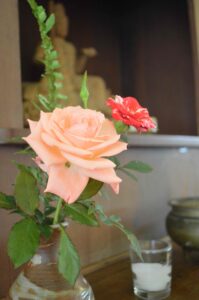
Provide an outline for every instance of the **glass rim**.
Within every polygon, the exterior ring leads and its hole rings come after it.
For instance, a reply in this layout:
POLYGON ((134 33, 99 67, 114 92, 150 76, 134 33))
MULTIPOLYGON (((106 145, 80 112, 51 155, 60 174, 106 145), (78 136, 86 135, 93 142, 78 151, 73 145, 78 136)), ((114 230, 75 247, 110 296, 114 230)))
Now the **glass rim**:
MULTIPOLYGON (((172 250, 172 245, 170 241, 168 241, 157 239, 154 239, 150 240, 138 240, 140 247, 142 255, 143 254, 152 254, 168 252, 172 250), (159 249, 158 247, 159 244, 159 249), (148 248, 147 246, 148 244, 148 248)), ((131 246, 129 248, 133 250, 131 246)))

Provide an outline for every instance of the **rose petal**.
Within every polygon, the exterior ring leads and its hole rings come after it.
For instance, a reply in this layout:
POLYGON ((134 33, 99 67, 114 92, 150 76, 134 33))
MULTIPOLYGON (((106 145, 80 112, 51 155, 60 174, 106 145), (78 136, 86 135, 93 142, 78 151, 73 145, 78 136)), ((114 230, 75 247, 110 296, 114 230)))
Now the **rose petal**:
POLYGON ((51 120, 53 113, 49 112, 45 112, 41 111, 40 114, 40 118, 39 123, 40 121, 41 126, 45 131, 50 132, 51 132, 51 120))
POLYGON ((93 152, 93 157, 97 157, 102 156, 106 157, 111 156, 118 154, 127 149, 127 143, 121 142, 115 142, 114 139, 111 139, 106 142, 102 143, 97 146, 88 149, 93 152))
POLYGON ((67 132, 67 140, 71 142, 71 143, 74 146, 85 149, 89 149, 91 147, 102 143, 105 140, 101 137, 94 137, 92 138, 88 137, 84 137, 80 135, 78 136, 76 136, 72 134, 67 132))
POLYGON ((59 196, 66 202, 70 204, 76 201, 86 186, 88 182, 89 178, 86 176, 80 173, 77 168, 75 168, 72 166, 68 168, 62 164, 60 165, 54 165, 50 167, 49 172, 49 178, 47 186, 45 192, 50 192, 59 196))
POLYGON ((115 143, 119 140, 120 136, 121 135, 115 135, 112 137, 110 136, 107 138, 108 137, 104 138, 104 142, 102 139, 98 144, 88 148, 90 149, 88 150, 92 151, 99 150, 105 148, 110 145, 115 143))
POLYGON ((41 135, 42 139, 48 146, 52 146, 56 147, 62 151, 71 153, 75 155, 78 155, 82 157, 90 157, 92 156, 92 152, 90 151, 75 147, 71 146, 72 145, 62 143, 57 140, 53 137, 45 133, 42 133, 41 135))
POLYGON ((83 169, 82 168, 81 173, 89 177, 100 181, 106 183, 110 184, 115 183, 120 183, 122 180, 116 174, 115 170, 112 168, 106 168, 102 169, 93 169, 95 170, 83 169))
POLYGON ((28 119, 27 121, 28 121, 31 133, 32 132, 32 130, 33 132, 36 127, 38 123, 39 122, 33 121, 28 119))
POLYGON ((55 148, 50 147, 43 142, 41 138, 41 133, 43 130, 39 121, 36 127, 35 127, 30 135, 25 138, 23 138, 32 148, 37 154, 40 158, 47 166, 51 164, 61 163, 65 163, 67 161, 66 160, 60 153, 60 151, 59 151, 55 148))
POLYGON ((82 168, 94 170, 92 169, 95 169, 111 168, 115 167, 115 165, 111 160, 103 158, 88 159, 84 159, 73 155, 71 154, 62 152, 62 154, 66 159, 68 161, 76 166, 78 166, 82 168))
POLYGON ((95 151, 95 155, 100 156, 108 157, 116 155, 126 150, 127 150, 127 143, 122 142, 118 142, 113 145, 110 145, 110 146, 104 149, 103 149, 100 151, 99 152, 95 151))
POLYGON ((114 183, 110 184, 111 187, 116 194, 119 194, 119 183, 114 183))
POLYGON ((117 133, 113 124, 110 120, 106 119, 105 119, 102 125, 102 127, 99 133, 99 136, 113 136, 117 135, 117 133))
POLYGON ((47 165, 44 164, 41 159, 37 156, 36 158, 33 158, 33 160, 44 172, 48 173, 48 169, 47 165))

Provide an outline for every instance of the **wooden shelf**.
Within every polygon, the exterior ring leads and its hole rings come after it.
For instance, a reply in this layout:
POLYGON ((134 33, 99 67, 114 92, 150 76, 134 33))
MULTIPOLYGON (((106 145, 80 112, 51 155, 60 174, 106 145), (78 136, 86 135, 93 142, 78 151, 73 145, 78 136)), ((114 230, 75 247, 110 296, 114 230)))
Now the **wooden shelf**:
MULTIPOLYGON (((108 261, 104 262, 96 267, 100 269, 98 269, 89 273, 85 276, 88 280, 92 287, 95 295, 95 300, 135 300, 137 299, 133 292, 133 288, 132 275, 130 267, 130 261, 126 254, 118 258, 117 262, 115 259, 108 261)), ((199 300, 199 288, 198 281, 199 267, 199 263, 188 261, 185 257, 181 248, 174 246, 173 257, 172 285, 171 295, 166 299, 171 300, 199 300)), ((0 300, 9 300, 9 298, 3 298, 0 300)), ((95 267, 90 269, 91 270, 96 269, 95 267)), ((86 273, 90 270, 88 269, 87 268, 86 273)), ((198 257, 199 259, 199 252, 198 257)))
MULTIPOLYGON (((130 262, 128 258, 123 258, 121 260, 100 269, 91 273, 86 276, 92 287, 95 295, 95 300, 133 300, 137 299, 133 293, 133 288, 132 275, 130 267, 130 262)), ((196 263, 186 261, 181 248, 175 246, 173 258, 172 285, 172 291, 170 297, 166 298, 169 300, 199 300, 199 287, 198 283, 199 265, 195 264, 196 263)))

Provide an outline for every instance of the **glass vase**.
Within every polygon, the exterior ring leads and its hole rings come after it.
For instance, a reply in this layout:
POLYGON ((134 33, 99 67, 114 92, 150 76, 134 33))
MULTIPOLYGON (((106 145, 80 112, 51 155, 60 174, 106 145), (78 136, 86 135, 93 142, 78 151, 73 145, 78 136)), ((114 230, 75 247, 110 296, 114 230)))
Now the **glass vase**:
POLYGON ((71 286, 63 277, 58 271, 57 262, 57 257, 60 233, 58 229, 54 229, 52 237, 49 241, 41 241, 40 247, 38 248, 37 252, 19 275, 11 287, 9 293, 10 298, 13 300, 48 300, 52 299, 61 300, 95 300, 92 289, 87 281, 81 273, 78 277, 74 286, 71 286))

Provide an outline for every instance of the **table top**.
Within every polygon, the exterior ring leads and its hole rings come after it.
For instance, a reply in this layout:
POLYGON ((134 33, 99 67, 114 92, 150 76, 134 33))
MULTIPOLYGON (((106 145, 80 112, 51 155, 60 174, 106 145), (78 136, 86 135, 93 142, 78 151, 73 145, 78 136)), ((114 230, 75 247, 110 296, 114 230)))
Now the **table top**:
MULTIPOLYGON (((86 276, 93 289, 95 296, 95 300, 131 300, 138 299, 133 293, 132 275, 130 267, 130 261, 127 257, 121 260, 114 263, 91 273, 86 276)), ((190 256, 184 254, 181 248, 175 246, 173 254, 173 259, 172 284, 171 295, 166 299, 171 300, 199 300, 199 260, 196 264, 196 261, 190 260, 190 256)))

